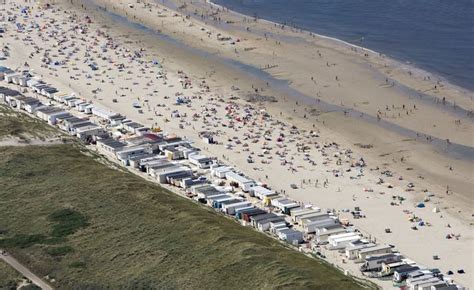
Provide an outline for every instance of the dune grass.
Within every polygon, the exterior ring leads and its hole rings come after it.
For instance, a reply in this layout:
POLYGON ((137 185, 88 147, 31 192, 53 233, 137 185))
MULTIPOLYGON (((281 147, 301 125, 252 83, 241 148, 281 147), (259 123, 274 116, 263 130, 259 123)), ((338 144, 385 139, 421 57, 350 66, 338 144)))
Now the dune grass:
POLYGON ((16 285, 22 280, 22 275, 19 273, 9 265, 2 260, 0 260, 0 289, 3 290, 16 289, 16 285))
POLYGON ((44 122, 38 119, 32 118, 24 114, 11 109, 5 105, 0 105, 0 139, 7 137, 16 137, 25 140, 29 139, 31 137, 42 139, 46 137, 59 134, 59 132, 44 122))

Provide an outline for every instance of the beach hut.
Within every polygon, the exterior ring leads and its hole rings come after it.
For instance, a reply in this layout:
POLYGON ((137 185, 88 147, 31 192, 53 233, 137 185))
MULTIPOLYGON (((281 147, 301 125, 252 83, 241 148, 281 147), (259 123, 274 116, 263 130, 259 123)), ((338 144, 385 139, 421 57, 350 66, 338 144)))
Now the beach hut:
POLYGON ((83 126, 75 130, 75 133, 77 137, 83 140, 85 140, 89 138, 93 138, 93 139, 97 136, 103 135, 107 134, 107 130, 106 132, 102 127, 92 123, 91 123, 86 126, 83 126))
POLYGON ((232 167, 226 166, 220 166, 215 165, 211 166, 211 175, 215 176, 219 178, 225 178, 227 172, 228 172, 232 171, 232 167))
POLYGON ((9 102, 10 98, 16 96, 21 95, 21 93, 15 90, 12 90, 8 88, 2 87, 0 87, 0 100, 2 103, 9 104, 9 102))
POLYGON ((91 104, 84 101, 76 104, 76 109, 80 112, 85 112, 86 107, 91 106, 91 104))
POLYGON ((213 208, 222 210, 222 206, 225 204, 231 204, 238 203, 242 201, 241 199, 238 199, 231 195, 225 195, 227 196, 216 199, 210 204, 213 208))
POLYGON ((409 273, 414 272, 420 269, 418 266, 406 265, 402 265, 404 266, 399 267, 393 272, 394 276, 393 275, 393 280, 395 283, 399 283, 403 281, 408 277, 409 273))
POLYGON ((258 208, 254 208, 248 211, 244 211, 240 212, 240 218, 245 221, 248 222, 250 222, 250 218, 253 216, 264 214, 266 214, 268 213, 264 210, 258 208))
POLYGON ((67 116, 71 114, 59 108, 55 107, 41 107, 36 110, 35 114, 41 119, 48 122, 49 124, 54 125, 56 124, 56 118, 63 116, 67 116))
POLYGON ((168 183, 169 179, 175 177, 173 178, 181 177, 183 178, 192 176, 192 170, 186 167, 174 166, 173 167, 169 167, 164 169, 156 175, 159 182, 163 184, 168 183))
POLYGON ((57 118, 57 123, 59 128, 73 135, 75 134, 75 129, 84 126, 90 125, 91 123, 88 119, 84 118, 80 118, 67 114, 68 115, 61 116, 57 118))
POLYGON ((358 234, 354 233, 350 232, 352 233, 345 233, 341 234, 333 235, 328 238, 328 242, 330 246, 330 249, 334 250, 335 249, 340 249, 344 248, 350 243, 355 241, 360 240, 360 236, 358 234))
POLYGON ((250 206, 238 209, 235 210, 235 214, 236 218, 241 219, 243 218, 243 216, 245 213, 253 211, 256 207, 252 205, 250 206))
POLYGON ((206 202, 208 197, 211 196, 222 194, 224 194, 224 192, 211 185, 207 184, 205 184, 201 185, 194 186, 189 190, 195 195, 195 199, 203 203, 205 203, 206 202))
POLYGON ((318 213, 319 211, 312 208, 302 208, 301 210, 297 210, 291 211, 291 215, 294 222, 298 222, 300 217, 303 216, 310 214, 318 213))
POLYGON ((222 211, 227 214, 230 215, 234 215, 238 209, 247 208, 251 206, 252 205, 251 202, 245 201, 239 201, 241 202, 230 204, 223 204, 222 207, 222 211))
POLYGON ((296 201, 282 197, 278 197, 271 200, 271 205, 281 210, 284 214, 289 215, 291 209, 299 208, 300 207, 298 203, 296 201))
POLYGON ((16 108, 20 108, 26 111, 31 114, 35 112, 35 110, 41 107, 44 107, 44 104, 43 104, 37 99, 30 97, 26 97, 24 98, 19 100, 19 107, 16 108))
POLYGON ((339 224, 337 220, 333 218, 329 217, 323 219, 305 223, 303 227, 305 233, 315 233, 317 229, 323 228, 325 227, 339 224))
POLYGON ((250 195, 253 196, 254 196, 261 200, 264 200, 265 198, 277 196, 278 194, 271 190, 261 186, 255 186, 250 189, 250 195))
POLYGON ((396 253, 391 253, 389 254, 374 255, 368 256, 366 257, 364 262, 362 266, 361 264, 360 270, 363 272, 372 271, 381 271, 384 264, 392 263, 401 261, 403 257, 400 254, 396 253))
POLYGON ((453 284, 450 284, 446 281, 441 280, 440 278, 427 275, 426 276, 418 278, 412 279, 407 279, 406 282, 406 287, 409 289, 414 289, 433 290, 431 289, 440 290, 459 290, 460 288, 453 284))
POLYGON ((365 249, 360 249, 357 254, 357 259, 362 260, 364 260, 366 257, 375 255, 386 254, 392 253, 393 249, 390 245, 384 245, 386 244, 382 245, 377 245, 373 247, 363 248, 365 249))
POLYGON ((155 153, 145 153, 143 154, 139 154, 134 156, 130 156, 129 159, 129 166, 133 168, 137 168, 138 170, 141 161, 143 160, 151 157, 152 158, 158 155, 154 154, 155 153))
POLYGON ((145 126, 139 123, 135 122, 123 122, 122 124, 122 128, 126 130, 131 133, 136 134, 138 134, 141 128, 145 128, 145 126))
POLYGON ((49 86, 43 86, 40 92, 40 94, 50 99, 53 99, 55 94, 59 92, 56 88, 49 86))
MULTIPOLYGON (((172 179, 173 183, 172 184, 176 186, 184 189, 188 189, 193 186, 204 184, 207 184, 208 182, 207 178, 205 176, 201 176, 197 177, 193 176, 188 177, 186 176, 185 176, 177 178, 173 177, 172 179)), ((187 193, 189 197, 190 192, 187 192, 187 193)))
POLYGON ((403 261, 388 263, 383 263, 382 265, 382 269, 380 273, 381 276, 388 276, 393 275, 395 271, 399 268, 404 268, 407 264, 408 263, 402 260, 403 261))
POLYGON ((44 82, 40 79, 36 77, 35 77, 28 79, 26 83, 27 87, 33 88, 32 87, 38 84, 44 84, 44 82))
POLYGON ((318 208, 310 208, 310 211, 305 213, 303 211, 303 214, 295 216, 295 221, 301 224, 302 225, 304 225, 305 222, 311 222, 327 218, 328 218, 331 216, 327 213, 321 213, 320 209, 318 208))
POLYGON ((358 241, 355 242, 350 243, 346 246, 345 253, 346 257, 350 260, 353 260, 358 258, 358 254, 360 250, 368 248, 374 247, 377 245, 373 243, 369 243, 358 241))
POLYGON ((139 159, 137 162, 137 168, 142 172, 146 172, 149 174, 151 173, 147 170, 153 167, 154 165, 165 164, 172 164, 172 163, 168 161, 166 157, 160 155, 154 154, 150 154, 153 156, 142 158, 144 159, 139 159))
POLYGON ((15 72, 14 71, 10 69, 9 68, 4 66, 0 66, 0 79, 5 79, 5 75, 11 74, 15 72))
POLYGON ((119 115, 119 114, 106 109, 101 108, 96 106, 94 106, 91 111, 92 114, 96 116, 105 120, 109 121, 114 117, 119 115))
POLYGON ((5 73, 4 76, 4 81, 8 83, 12 83, 14 78, 22 76, 21 75, 21 74, 14 72, 10 73, 5 73))
POLYGON ((183 159, 184 157, 183 151, 178 150, 176 147, 169 146, 171 147, 167 147, 164 151, 164 155, 169 159, 167 160, 176 160, 183 159))
POLYGON ((261 216, 253 220, 253 226, 258 229, 258 230, 263 232, 269 230, 271 225, 271 223, 278 223, 285 222, 284 216, 280 216, 273 213, 270 213, 269 215, 264 218, 261 216))
POLYGON ((244 192, 248 192, 256 185, 254 181, 247 178, 236 173, 232 171, 229 171, 225 173, 225 178, 231 182, 235 182, 244 192))
POLYGON ((269 229, 271 233, 277 235, 278 231, 284 229, 289 229, 288 225, 287 225, 286 221, 271 221, 270 224, 270 229, 269 229))
POLYGON ((67 105, 68 100, 75 99, 77 99, 73 96, 75 95, 65 95, 61 94, 60 96, 59 94, 59 98, 60 102, 67 105))
POLYGON ((314 241, 315 239, 316 244, 325 244, 328 242, 328 238, 332 235, 342 234, 343 233, 347 233, 347 230, 343 227, 341 225, 335 224, 335 225, 318 228, 315 232, 316 235, 314 241))
POLYGON ((92 110, 94 107, 94 105, 90 104, 86 104, 88 105, 83 106, 83 113, 87 114, 89 114, 87 115, 92 114, 92 110))
POLYGON ((148 153, 148 154, 153 152, 149 146, 132 146, 130 147, 124 147, 121 151, 117 151, 116 154, 117 158, 125 165, 129 165, 128 160, 129 157, 136 155, 144 154, 148 153))
POLYGON ((161 173, 169 168, 172 168, 177 166, 177 165, 171 162, 170 162, 166 159, 160 159, 158 160, 152 161, 148 163, 144 166, 145 169, 143 170, 143 163, 141 163, 140 167, 141 171, 144 171, 149 175, 153 177, 158 178, 160 173, 161 173))
POLYGON ((206 169, 210 168, 213 163, 214 163, 214 159, 210 157, 208 157, 204 155, 194 154, 192 154, 188 156, 188 158, 189 162, 194 165, 201 169, 206 169))
POLYGON ((77 101, 82 101, 79 99, 74 97, 74 98, 69 99, 65 101, 65 103, 68 107, 72 108, 76 106, 75 105, 77 101))
POLYGON ((330 214, 324 213, 319 213, 315 214, 310 214, 297 217, 299 222, 303 227, 304 225, 323 220, 330 218, 334 220, 338 223, 339 223, 339 220, 334 216, 330 214))
POLYGON ((299 231, 292 229, 283 229, 278 232, 278 238, 291 244, 299 244, 303 242, 304 241, 303 237, 303 233, 299 231))
MULTIPOLYGON (((117 126, 121 125, 124 120, 126 120, 126 117, 121 115, 122 114, 116 114, 118 115, 110 116, 109 119, 109 123, 113 126, 117 126)), ((87 114, 92 114, 92 111, 94 107, 93 105, 90 109, 90 112, 86 111, 87 114)))

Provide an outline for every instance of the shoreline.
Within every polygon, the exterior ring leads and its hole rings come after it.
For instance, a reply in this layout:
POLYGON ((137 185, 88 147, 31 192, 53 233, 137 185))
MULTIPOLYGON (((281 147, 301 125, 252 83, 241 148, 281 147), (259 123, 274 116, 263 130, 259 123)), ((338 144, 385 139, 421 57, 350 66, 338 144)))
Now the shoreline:
MULTIPOLYGON (((337 46, 338 45, 345 47, 359 49, 371 53, 373 56, 382 57, 393 65, 407 71, 415 72, 415 75, 420 76, 429 76, 440 81, 451 88, 467 94, 474 94, 474 88, 467 88, 454 83, 439 73, 432 72, 418 66, 413 62, 406 60, 398 59, 381 52, 378 52, 372 49, 354 44, 339 38, 321 34, 306 29, 290 26, 288 26, 300 31, 300 32, 315 36, 319 38, 331 41, 337 46)), ((215 3, 211 0, 203 0, 208 4, 218 9, 222 9, 225 11, 244 18, 254 18, 250 15, 247 15, 237 11, 228 8, 222 5, 215 3)), ((284 25, 284 24, 263 18, 259 18, 256 20, 273 25, 284 25)), ((172 2, 177 0, 168 0, 172 2)))
MULTIPOLYGON (((474 92, 442 80, 436 82, 430 78, 423 80, 421 74, 425 73, 429 76, 434 76, 433 73, 427 72, 420 68, 414 67, 392 58, 387 57, 376 52, 371 60, 367 59, 358 52, 350 51, 345 51, 358 46, 350 44, 343 44, 344 41, 322 35, 322 40, 331 40, 331 45, 322 44, 317 41, 312 43, 306 34, 317 35, 311 32, 304 33, 297 31, 290 31, 289 34, 296 36, 292 36, 300 39, 302 44, 313 45, 317 43, 322 47, 333 49, 338 52, 349 57, 353 57, 369 70, 373 70, 379 75, 374 77, 380 79, 382 83, 384 78, 394 85, 394 89, 398 89, 400 94, 421 100, 432 106, 434 110, 441 110, 465 120, 471 125, 474 124, 473 111, 474 92), (421 89, 417 86, 427 81, 432 84, 432 88, 421 89), (458 94, 460 98, 452 101, 445 96, 449 96, 451 93, 458 94), (446 94, 436 91, 436 84, 446 92, 446 94), (438 106, 442 99, 444 106, 438 106), (396 76, 392 76, 392 72, 396 72, 396 76)), ((207 25, 209 20, 210 25, 218 29, 223 27, 220 23, 212 19, 201 20, 188 11, 176 10, 171 9, 174 11, 185 14, 198 22, 203 22, 207 25)), ((229 32, 235 31, 241 29, 236 22, 232 22, 232 26, 228 26, 229 32)), ((224 15, 229 14, 234 14, 245 18, 247 16, 231 10, 228 11, 223 9, 224 15)), ((284 37, 268 31, 270 37, 277 38, 284 37)), ((257 32, 253 29, 248 33, 262 36, 262 31, 257 32)), ((169 8, 166 4, 172 2, 176 4, 181 2, 178 0, 170 0, 165 3, 165 7, 169 8)), ((204 6, 199 1, 192 4, 196 7, 204 6)), ((273 22, 259 19, 258 22, 267 22, 273 25, 277 25, 273 22)), ((262 69, 262 66, 253 66, 257 69, 262 69)), ((207 4, 213 7, 218 4, 207 4)), ((286 37, 288 33, 282 32, 286 37)), ((246 62, 245 65, 253 65, 246 62)), ((278 80, 286 80, 284 77, 278 80)), ((287 79, 291 83, 293 80, 287 79)))

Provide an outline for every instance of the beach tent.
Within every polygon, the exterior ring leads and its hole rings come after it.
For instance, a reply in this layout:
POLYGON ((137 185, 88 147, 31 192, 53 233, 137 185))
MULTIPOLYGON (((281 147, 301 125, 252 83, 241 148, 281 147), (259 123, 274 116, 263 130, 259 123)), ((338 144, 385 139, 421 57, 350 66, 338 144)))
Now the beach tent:
POLYGON ((425 204, 421 202, 417 204, 417 207, 420 208, 424 208, 425 206, 425 204))

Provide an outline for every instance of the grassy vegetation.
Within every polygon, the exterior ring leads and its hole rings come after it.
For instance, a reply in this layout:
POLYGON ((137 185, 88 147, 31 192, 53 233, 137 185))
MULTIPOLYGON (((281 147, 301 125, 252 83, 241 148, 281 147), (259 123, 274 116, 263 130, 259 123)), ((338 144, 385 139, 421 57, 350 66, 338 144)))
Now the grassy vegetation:
POLYGON ((58 135, 58 132, 41 120, 32 118, 26 115, 19 112, 15 111, 4 105, 0 105, 0 139, 4 137, 16 137, 25 140, 31 137, 39 138, 43 138, 54 134, 58 135))
POLYGON ((17 286, 18 282, 22 280, 22 275, 15 270, 9 265, 2 260, 0 260, 0 289, 3 290, 16 289, 16 284, 17 286))
POLYGON ((51 221, 55 221, 56 223, 53 227, 52 236, 58 238, 62 238, 72 234, 81 228, 88 226, 87 218, 80 213, 71 209, 62 209, 52 213, 49 217, 51 221))
POLYGON ((209 209, 191 202, 127 172, 112 169, 92 157, 84 155, 76 145, 55 145, 49 146, 0 147, 0 247, 5 247, 18 259, 32 269, 40 276, 48 275, 56 280, 55 287, 62 289, 156 289, 160 288, 199 289, 269 289, 280 288, 303 289, 360 289, 360 285, 324 263, 288 249, 278 242, 221 216, 209 209))
POLYGON ((58 246, 60 247, 56 247, 48 248, 47 253, 52 256, 63 256, 69 253, 73 252, 73 248, 69 246, 58 246))

